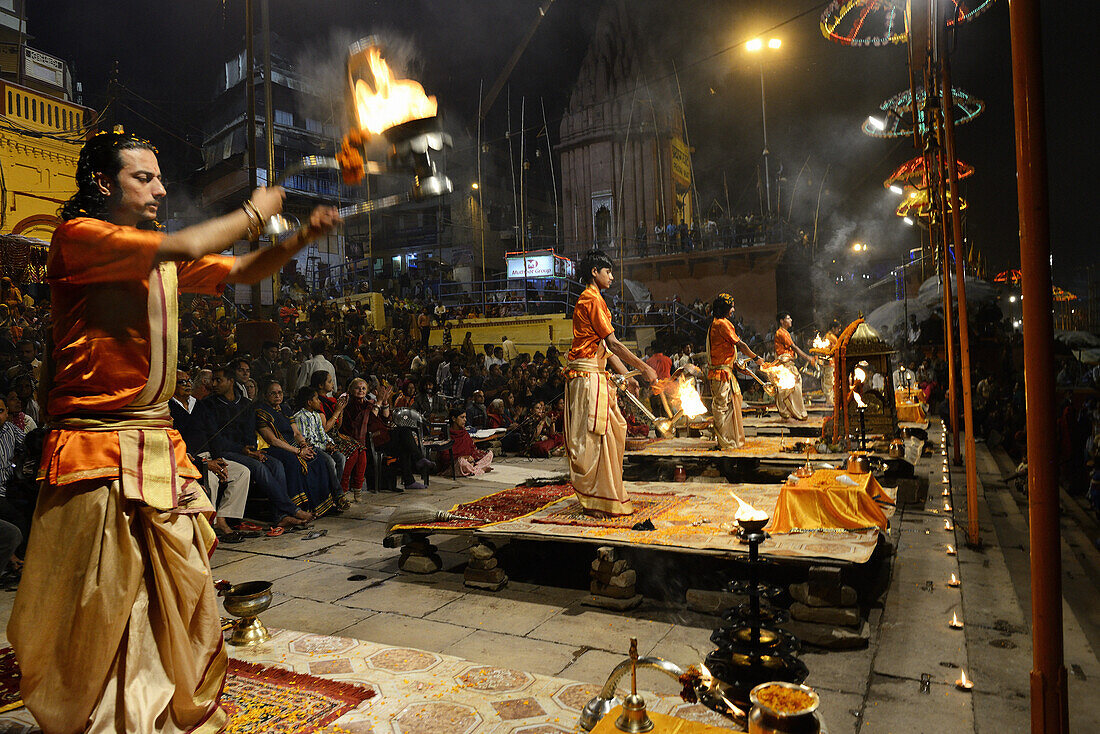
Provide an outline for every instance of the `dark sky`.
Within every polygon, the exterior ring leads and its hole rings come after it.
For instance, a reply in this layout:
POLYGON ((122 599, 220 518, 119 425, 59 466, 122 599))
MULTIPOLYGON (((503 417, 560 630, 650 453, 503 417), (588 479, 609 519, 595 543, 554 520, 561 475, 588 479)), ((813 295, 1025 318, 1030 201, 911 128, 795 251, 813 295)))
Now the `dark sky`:
MULTIPOLYGON (((819 242, 841 251, 858 240, 890 259, 917 243, 915 230, 903 226, 892 212, 897 200, 882 188, 882 180, 896 166, 917 154, 909 142, 871 139, 859 132, 860 121, 908 84, 904 47, 854 50, 825 41, 817 27, 823 4, 798 0, 627 0, 657 50, 677 65, 702 203, 725 200, 724 173, 733 210, 747 212, 759 206, 755 184, 761 146, 759 67, 743 50, 743 41, 762 33, 783 39, 783 47, 766 62, 768 135, 773 177, 782 164, 783 212, 799 222, 811 222, 823 174, 819 242)), ((175 171, 196 168, 202 116, 223 61, 243 42, 243 0, 169 2, 40 0, 29 4, 29 27, 36 47, 69 60, 83 85, 86 103, 101 107, 112 65, 117 61, 119 82, 148 102, 131 99, 120 117, 179 158, 175 171)), ((417 50, 417 76, 453 116, 474 122, 479 82, 489 87, 534 19, 540 0, 271 0, 272 29, 308 57, 374 31, 404 38, 417 50)), ((1084 291, 1084 266, 1098 262, 1095 228, 1086 217, 1093 199, 1086 184, 1096 170, 1096 143, 1083 143, 1082 109, 1098 96, 1093 41, 1081 28, 1095 28, 1098 14, 1091 2, 1082 10, 1063 3, 1043 3, 1055 278, 1064 287, 1084 291)), ((966 233, 994 269, 1016 266, 1018 257, 1012 97, 1007 1, 1001 0, 982 16, 959 29, 953 60, 955 85, 986 101, 986 113, 958 131, 958 154, 978 170, 962 187, 970 205, 966 233)), ((595 26, 599 0, 556 0, 510 79, 514 115, 521 96, 544 97, 553 135, 595 26)), ((503 94, 489 118, 488 135, 503 132, 505 110, 503 94)))

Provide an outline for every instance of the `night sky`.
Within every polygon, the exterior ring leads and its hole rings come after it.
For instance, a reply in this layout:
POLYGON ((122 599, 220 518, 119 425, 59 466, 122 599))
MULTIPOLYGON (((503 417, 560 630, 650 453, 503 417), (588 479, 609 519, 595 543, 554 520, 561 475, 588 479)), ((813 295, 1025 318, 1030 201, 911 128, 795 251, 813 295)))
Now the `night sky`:
MULTIPOLYGON (((782 165, 783 214, 810 224, 823 175, 818 245, 845 258, 852 241, 869 242, 871 255, 892 261, 918 242, 916 230, 903 225, 892 213, 897 200, 881 186, 891 169, 917 154, 909 141, 871 139, 859 131, 860 122, 884 100, 909 85, 904 46, 857 50, 826 41, 817 28, 823 4, 802 0, 680 1, 628 0, 655 49, 675 63, 683 93, 702 208, 726 198, 723 173, 734 212, 758 209, 756 179, 761 147, 759 66, 742 48, 756 34, 783 39, 782 49, 766 58, 767 115, 772 174, 782 165)), ((28 4, 31 45, 69 61, 84 90, 84 103, 101 109, 111 68, 117 61, 119 82, 142 100, 125 94, 116 116, 130 128, 158 142, 171 161, 161 161, 168 175, 182 177, 199 166, 202 120, 223 62, 244 45, 242 0, 170 2, 40 0, 28 4)), ((489 87, 534 19, 541 0, 393 0, 389 1, 271 0, 272 29, 304 60, 323 57, 353 38, 377 32, 404 40, 416 52, 412 69, 449 115, 475 127, 479 84, 489 87)), ((1091 216, 1090 176, 1096 169, 1096 147, 1080 114, 1098 94, 1094 40, 1080 30, 1098 27, 1095 5, 1044 2, 1044 29, 1055 280, 1085 296, 1084 266, 1100 261, 1091 216)), ((958 32, 953 58, 954 85, 986 101, 986 113, 958 131, 958 154, 978 170, 962 187, 970 206, 965 232, 989 263, 989 275, 1018 263, 1013 114, 1007 3, 1003 0, 958 32)), ((514 116, 522 96, 544 99, 553 137, 596 23, 599 0, 556 0, 510 79, 514 116)), ((503 93, 487 120, 486 136, 503 135, 506 108, 503 93)))

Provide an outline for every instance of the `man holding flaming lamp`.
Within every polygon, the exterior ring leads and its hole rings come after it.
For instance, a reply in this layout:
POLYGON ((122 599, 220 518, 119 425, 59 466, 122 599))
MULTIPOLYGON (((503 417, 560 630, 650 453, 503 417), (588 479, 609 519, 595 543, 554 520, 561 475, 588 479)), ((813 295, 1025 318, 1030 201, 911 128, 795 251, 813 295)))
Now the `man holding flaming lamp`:
POLYGON ((601 294, 613 281, 612 260, 600 250, 592 250, 578 262, 577 275, 586 286, 575 307, 573 317, 573 340, 564 372, 566 381, 565 428, 571 482, 581 505, 586 513, 597 516, 631 515, 633 508, 622 481, 626 434, 626 422, 618 406, 615 389, 610 383, 606 369, 609 364, 620 375, 628 374, 627 364, 633 366, 647 382, 657 383, 657 376, 654 369, 623 345, 615 336, 610 312, 601 294))
POLYGON ((707 339, 707 349, 710 364, 708 375, 712 397, 713 428, 719 449, 741 449, 746 443, 742 415, 742 394, 734 373, 739 349, 760 365, 764 361, 741 341, 731 321, 735 307, 733 297, 726 293, 719 293, 712 303, 712 320, 707 339))
POLYGON ((816 364, 815 360, 804 352, 794 343, 789 330, 794 325, 790 312, 780 312, 777 317, 778 326, 775 333, 774 340, 776 355, 776 363, 766 370, 778 389, 776 400, 780 415, 785 418, 791 418, 801 421, 807 420, 808 413, 803 402, 801 376, 795 365, 796 354, 811 364, 816 364))
POLYGON ((120 131, 95 135, 83 146, 76 166, 77 192, 61 209, 62 222, 53 235, 46 273, 53 303, 52 348, 46 378, 51 429, 43 449, 40 490, 22 577, 7 631, 22 671, 21 693, 26 706, 44 731, 217 732, 228 720, 219 703, 228 665, 208 559, 216 540, 208 521, 214 513, 167 410, 176 382, 177 300, 179 292, 218 294, 225 283, 255 283, 277 272, 298 251, 333 228, 340 219, 332 207, 317 207, 306 225, 283 241, 236 258, 218 254, 246 236, 257 237, 268 218, 282 211, 284 192, 280 187, 256 189, 238 210, 167 235, 154 222, 165 192, 154 146, 120 131))

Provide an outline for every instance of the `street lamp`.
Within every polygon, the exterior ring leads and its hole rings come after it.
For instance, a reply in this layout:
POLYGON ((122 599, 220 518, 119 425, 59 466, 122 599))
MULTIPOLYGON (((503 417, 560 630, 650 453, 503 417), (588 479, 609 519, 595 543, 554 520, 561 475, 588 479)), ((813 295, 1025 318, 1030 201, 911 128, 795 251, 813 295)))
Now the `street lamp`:
MULTIPOLYGON (((767 211, 770 216, 772 210, 770 195, 770 178, 768 158, 769 154, 767 141, 766 118, 765 86, 763 70, 763 59, 762 55, 759 59, 759 65, 761 89, 761 105, 763 136, 763 153, 765 172, 765 184, 767 203, 767 211)), ((746 42, 746 50, 751 53, 761 52, 765 45, 765 41, 759 37, 746 42)), ((777 38, 771 38, 766 43, 768 49, 777 50, 781 47, 782 41, 777 38)))

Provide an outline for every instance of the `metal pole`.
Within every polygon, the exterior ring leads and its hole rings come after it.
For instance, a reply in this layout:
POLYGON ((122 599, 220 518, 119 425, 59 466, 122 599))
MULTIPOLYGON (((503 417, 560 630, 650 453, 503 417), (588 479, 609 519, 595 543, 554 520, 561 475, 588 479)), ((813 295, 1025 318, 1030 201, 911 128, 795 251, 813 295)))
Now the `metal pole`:
POLYGON ((481 139, 483 119, 481 113, 483 79, 479 86, 479 106, 477 140, 477 165, 479 210, 478 215, 478 227, 480 231, 482 264, 481 271, 481 287, 483 292, 486 279, 485 246, 485 230, 483 198, 482 169, 482 149, 481 139))
MULTIPOLYGON (((272 89, 271 42, 269 0, 262 0, 261 7, 261 19, 264 49, 264 81, 265 137, 266 159, 266 185, 271 187, 276 179, 275 164, 274 133, 274 121, 272 89)), ((274 303, 277 290, 278 274, 274 274, 270 279, 274 303)), ((256 315, 261 305, 259 301, 255 304, 253 311, 256 315)), ((267 238, 270 245, 272 238, 267 238)))
POLYGON ((554 201, 554 211, 555 247, 560 246, 560 228, 559 221, 560 207, 558 195, 558 189, 553 158, 553 150, 551 145, 549 131, 543 98, 540 96, 540 105, 542 112, 550 170, 552 182, 554 201))
POLYGON ((974 434, 967 304, 964 263, 959 254, 962 245, 961 204, 959 195, 953 114, 954 100, 948 59, 945 54, 941 60, 943 112, 947 162, 950 190, 952 230, 956 253, 955 260, 959 318, 959 334, 962 380, 963 424, 965 436, 965 464, 968 520, 967 531, 967 542, 971 545, 980 545, 977 497, 976 452, 974 434))
POLYGON ((763 151, 765 182, 765 193, 767 201, 767 212, 769 216, 772 210, 771 206, 770 193, 769 154, 767 141, 766 120, 765 86, 762 57, 759 63, 761 90, 761 105, 763 136, 763 151))
POLYGON ((1066 671, 1064 663, 1059 520, 1059 492, 1057 483, 1052 308, 1045 119, 1040 33, 1040 10, 1038 0, 1014 0, 1009 5, 1015 120, 1018 198, 1019 209, 1026 410, 1029 495, 1030 571, 1032 610, 1031 732, 1036 733, 1069 732, 1066 671))
MULTIPOLYGON (((252 0, 245 0, 245 36, 246 42, 244 79, 246 91, 246 163, 248 171, 248 189, 249 193, 257 188, 256 131, 256 108, 255 91, 254 36, 253 5, 252 0)), ((259 307, 261 298, 261 285, 257 283, 251 286, 251 303, 254 314, 259 307)), ((254 240, 249 244, 250 250, 257 250, 260 244, 254 240)))

